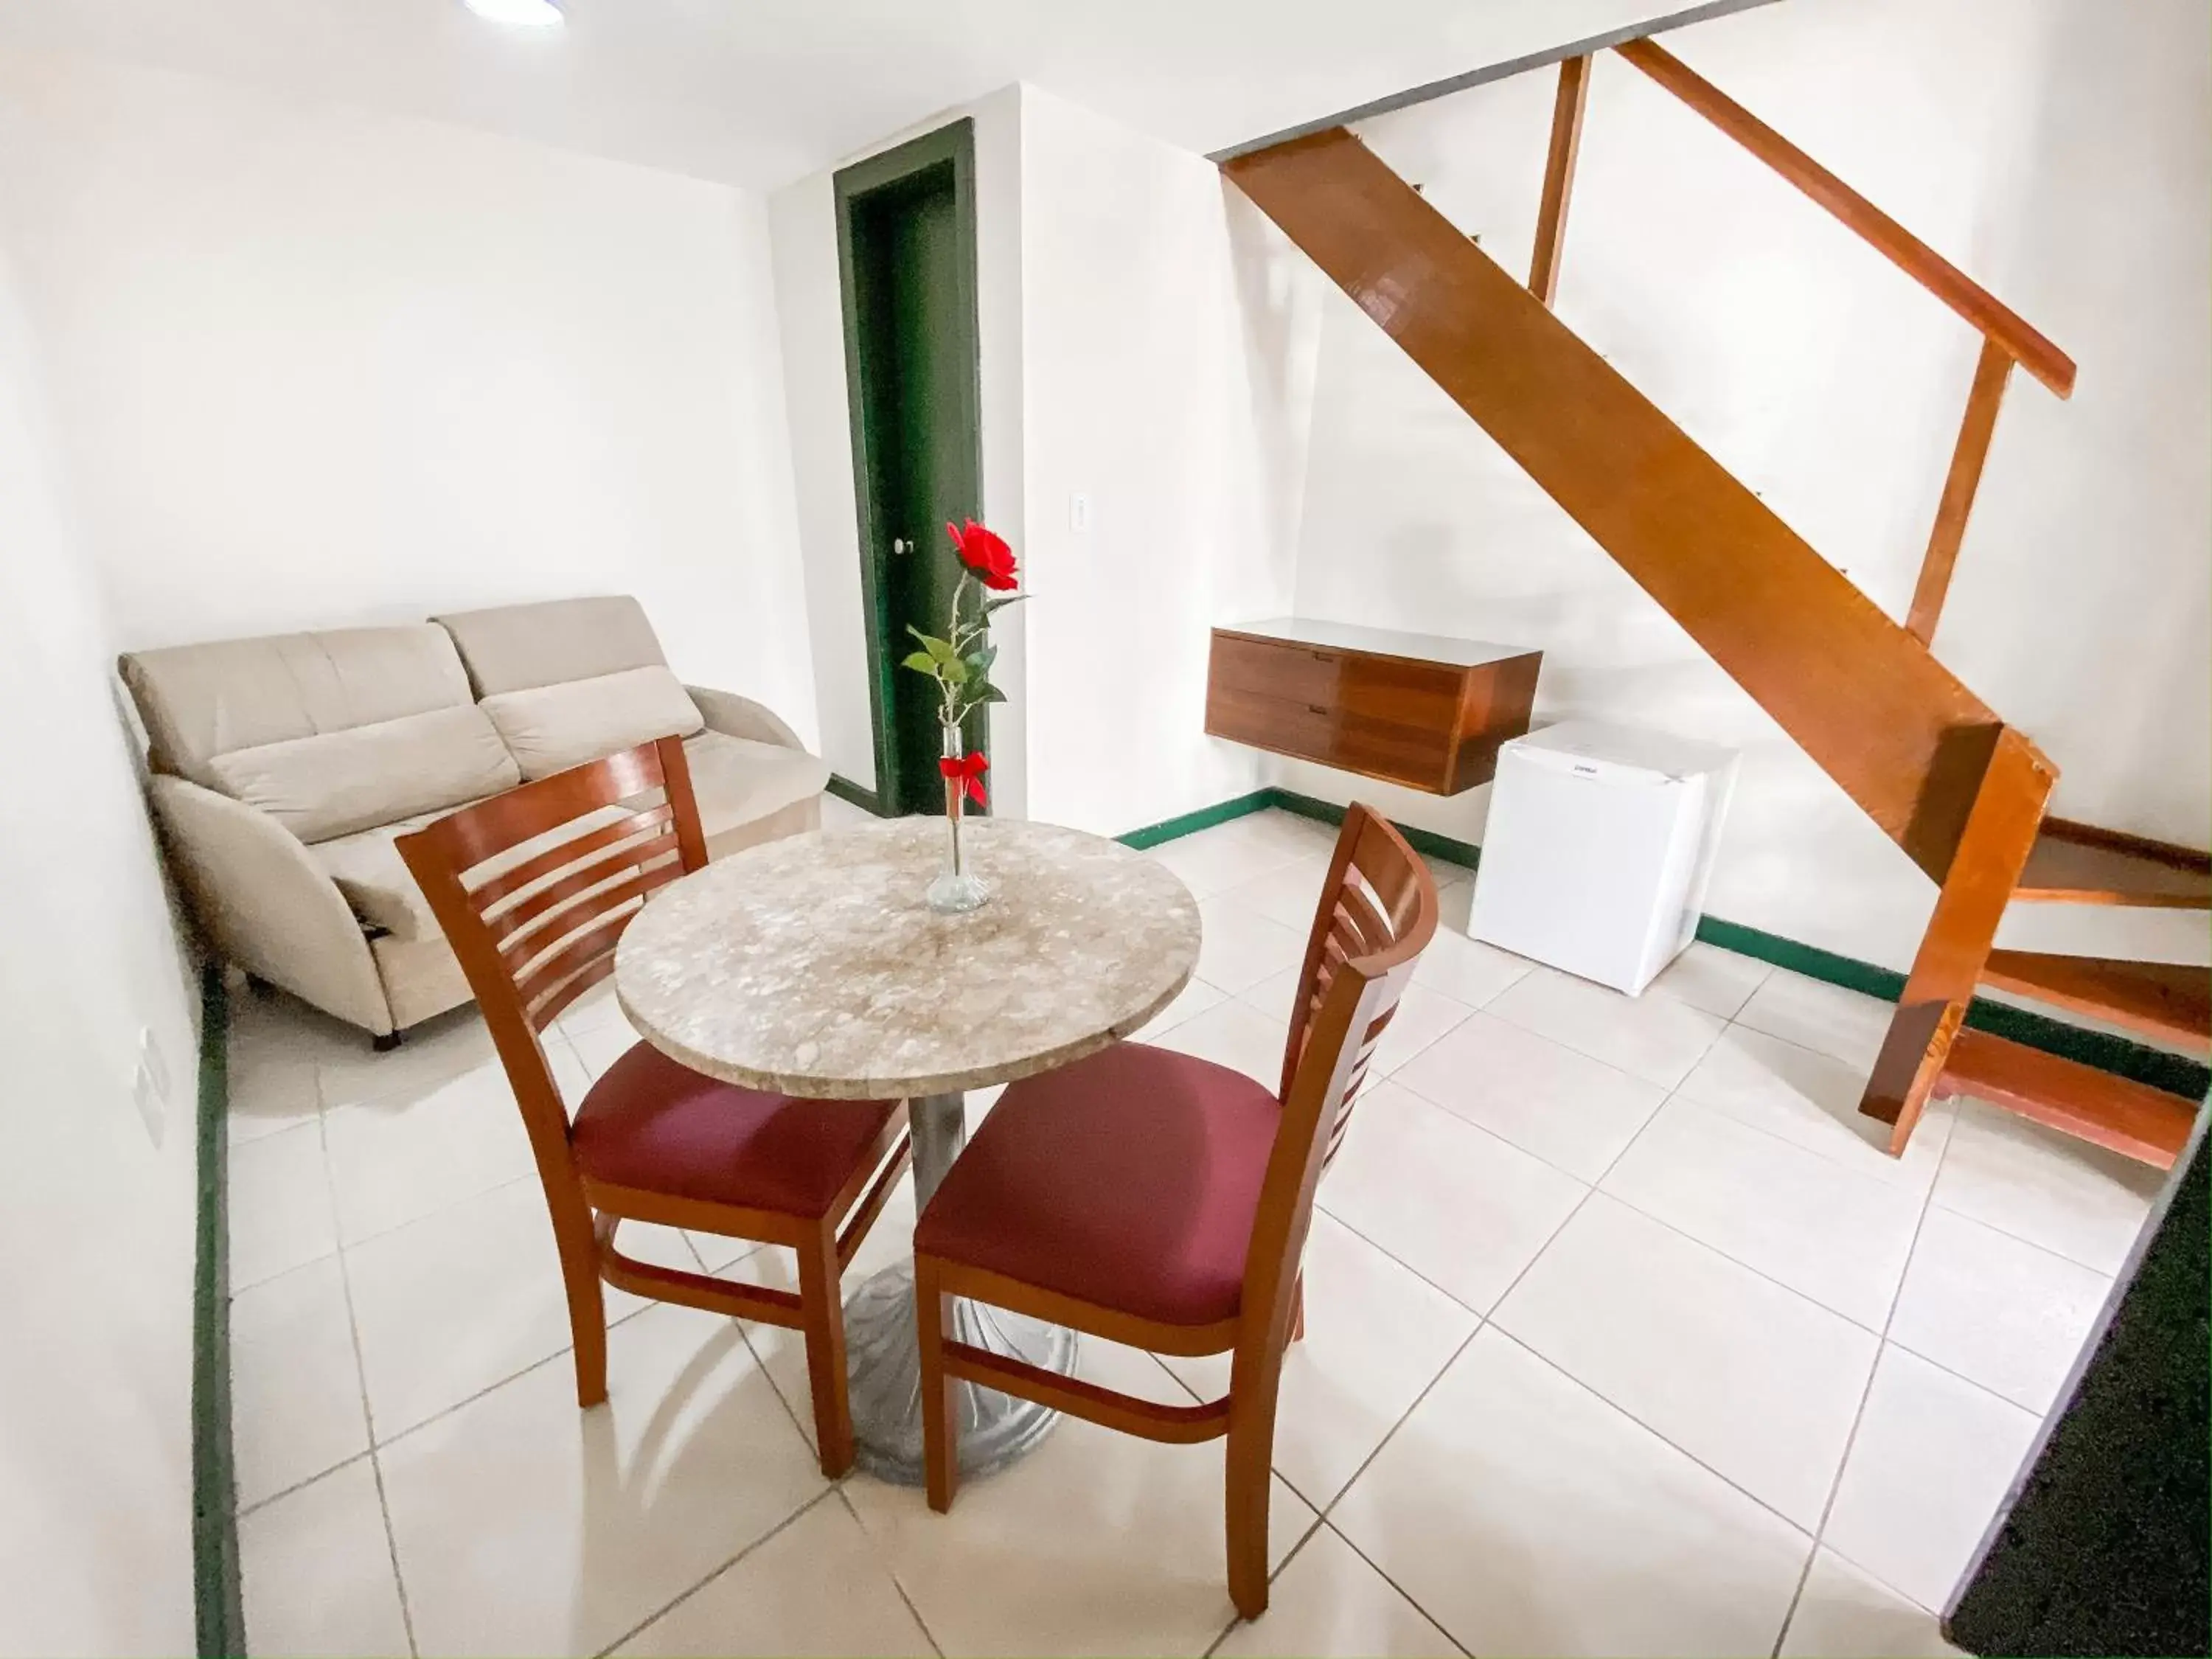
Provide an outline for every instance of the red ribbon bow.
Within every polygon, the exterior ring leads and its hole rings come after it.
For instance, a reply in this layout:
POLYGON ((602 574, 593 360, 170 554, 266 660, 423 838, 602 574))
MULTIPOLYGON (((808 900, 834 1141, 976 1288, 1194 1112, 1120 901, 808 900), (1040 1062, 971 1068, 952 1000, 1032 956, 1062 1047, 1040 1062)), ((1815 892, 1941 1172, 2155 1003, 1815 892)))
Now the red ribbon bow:
POLYGON ((939 771, 947 780, 957 781, 965 795, 980 805, 988 805, 987 795, 981 781, 981 775, 988 766, 988 759, 981 752, 970 752, 958 758, 944 758, 939 761, 939 771))

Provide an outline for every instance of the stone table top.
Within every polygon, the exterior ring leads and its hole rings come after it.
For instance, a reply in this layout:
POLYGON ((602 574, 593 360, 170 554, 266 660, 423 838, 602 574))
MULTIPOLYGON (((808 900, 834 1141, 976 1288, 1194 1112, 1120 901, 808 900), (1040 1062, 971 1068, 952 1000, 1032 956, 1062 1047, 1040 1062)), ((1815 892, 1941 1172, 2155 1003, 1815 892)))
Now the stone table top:
POLYGON ((1111 841, 1056 826, 978 818, 963 825, 969 868, 992 884, 990 902, 968 915, 939 915, 927 908, 922 893, 941 866, 947 826, 940 817, 911 817, 774 841, 721 860, 660 890, 627 928, 617 950, 615 985, 623 1011, 653 1046, 696 1071, 746 1086, 823 1098, 909 1097, 980 1087, 1042 1073, 1105 1047, 1143 1025, 1184 987, 1196 962, 1201 922, 1191 894, 1166 866, 1111 841))

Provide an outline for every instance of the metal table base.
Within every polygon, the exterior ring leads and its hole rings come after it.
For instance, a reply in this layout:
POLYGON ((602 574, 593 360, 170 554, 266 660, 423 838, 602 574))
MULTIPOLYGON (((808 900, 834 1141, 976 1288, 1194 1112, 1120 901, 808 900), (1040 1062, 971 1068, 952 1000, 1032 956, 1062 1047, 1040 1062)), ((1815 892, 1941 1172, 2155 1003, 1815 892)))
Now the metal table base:
MULTIPOLYGON (((918 1344, 911 1259, 871 1276, 845 1302, 849 1385, 859 1468, 889 1482, 919 1486, 925 1478, 918 1344)), ((1060 1413, 1040 1405, 964 1382, 952 1385, 961 1474, 969 1477, 988 1474, 1027 1453, 1049 1432, 1060 1413)), ((1078 1339, 1072 1330, 966 1299, 954 1299, 947 1336, 1062 1374, 1073 1373, 1078 1339)), ((917 1216, 965 1145, 964 1097, 953 1093, 913 1098, 908 1103, 917 1216)))

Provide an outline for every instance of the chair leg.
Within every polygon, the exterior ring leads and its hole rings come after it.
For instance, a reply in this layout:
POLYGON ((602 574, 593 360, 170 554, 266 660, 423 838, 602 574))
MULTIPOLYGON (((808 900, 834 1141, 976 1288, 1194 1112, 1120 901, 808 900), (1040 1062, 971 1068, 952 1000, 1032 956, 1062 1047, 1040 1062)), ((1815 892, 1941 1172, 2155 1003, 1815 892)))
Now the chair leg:
POLYGON ((606 1322, 599 1269, 599 1247, 591 1211, 579 1197, 573 1206, 556 1202, 552 1206, 555 1233, 568 1304, 579 1407, 586 1409, 605 1401, 607 1396, 606 1364, 606 1322))
POLYGON ((945 1373, 943 1347, 947 1298, 940 1291, 935 1266, 928 1258, 915 1257, 915 1299, 920 1369, 920 1399, 924 1426, 926 1489, 929 1507, 940 1513, 949 1510, 957 1490, 958 1473, 957 1431, 952 1407, 952 1380, 945 1373))
POLYGON ((1272 1449, 1275 1413, 1275 1377, 1269 1376, 1264 1388, 1252 1390, 1252 1408, 1242 1411, 1233 1403, 1228 1434, 1225 1464, 1225 1511, 1228 1577, 1231 1600, 1242 1618, 1256 1619, 1267 1609, 1269 1595, 1269 1536, 1272 1449))
POLYGON ((826 1478, 839 1479, 853 1467, 855 1451, 848 1381, 847 1353, 841 1295, 842 1286, 834 1223, 825 1219, 817 1237, 799 1249, 801 1308, 820 1466, 826 1478))
POLYGON ((1292 1295, 1292 1310, 1288 1340, 1291 1344, 1302 1340, 1305 1334, 1305 1324, 1303 1278, 1302 1272, 1295 1282, 1292 1295))

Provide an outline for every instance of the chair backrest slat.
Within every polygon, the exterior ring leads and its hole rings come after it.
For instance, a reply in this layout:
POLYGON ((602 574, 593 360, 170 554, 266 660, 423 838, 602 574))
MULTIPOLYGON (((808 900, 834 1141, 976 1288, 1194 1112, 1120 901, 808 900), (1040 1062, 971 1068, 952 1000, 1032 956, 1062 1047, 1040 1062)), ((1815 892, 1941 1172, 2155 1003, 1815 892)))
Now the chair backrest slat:
POLYGON ((538 1035, 565 1008, 611 972, 619 937, 653 891, 706 863, 705 846, 681 742, 671 737, 612 755, 459 810, 398 840, 398 847, 453 947, 492 1034, 537 1150, 542 1176, 551 1181, 553 1164, 565 1167, 568 1120, 538 1035))
POLYGON ((1434 878, 1395 829, 1370 808, 1349 807, 1328 872, 1304 959, 1285 1049, 1281 1093, 1284 1112, 1267 1169, 1246 1264, 1243 1324, 1237 1345, 1232 1393, 1245 1387, 1249 1369, 1277 1364, 1291 1317, 1292 1295, 1319 1177, 1340 1146, 1373 1054, 1438 923, 1434 878))

